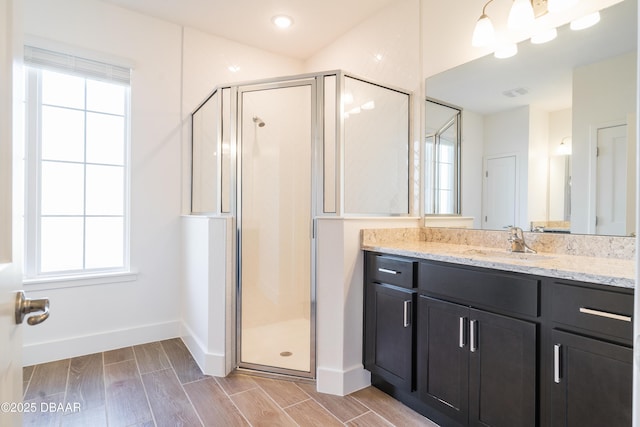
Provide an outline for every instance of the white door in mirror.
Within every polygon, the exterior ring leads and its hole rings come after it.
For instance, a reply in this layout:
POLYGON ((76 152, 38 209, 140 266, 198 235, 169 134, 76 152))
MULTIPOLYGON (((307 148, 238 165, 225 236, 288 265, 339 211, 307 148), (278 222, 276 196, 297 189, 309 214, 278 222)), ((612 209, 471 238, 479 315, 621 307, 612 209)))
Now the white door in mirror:
MULTIPOLYGON (((627 124, 618 126, 608 127, 598 129, 597 136, 596 205, 596 216, 595 220, 596 234, 603 235, 629 235, 634 229, 628 230, 627 219, 627 182, 633 182, 628 180, 627 171, 628 154, 627 149, 627 124)), ((635 219, 632 215, 631 222, 635 219)))
POLYGON ((494 230, 516 225, 516 217, 515 213, 516 201, 516 155, 510 156, 487 158, 484 178, 485 183, 484 210, 483 215, 482 228, 494 230))

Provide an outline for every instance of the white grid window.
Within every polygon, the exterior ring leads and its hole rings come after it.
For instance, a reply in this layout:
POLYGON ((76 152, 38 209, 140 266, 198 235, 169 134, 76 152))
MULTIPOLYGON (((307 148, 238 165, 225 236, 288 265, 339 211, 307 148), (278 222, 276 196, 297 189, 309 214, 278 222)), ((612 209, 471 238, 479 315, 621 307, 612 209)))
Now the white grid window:
MULTIPOLYGON (((27 120, 26 169, 26 241, 25 278, 95 274, 128 270, 128 189, 129 85, 121 79, 113 79, 109 73, 101 74, 95 72, 103 65, 112 71, 111 66, 82 59, 81 65, 91 64, 90 72, 67 65, 78 65, 73 61, 65 61, 64 66, 50 61, 44 64, 33 60, 34 48, 28 48, 26 56, 26 116, 27 120)), ((57 54, 47 51, 42 56, 36 48, 34 56, 47 59, 57 54)))

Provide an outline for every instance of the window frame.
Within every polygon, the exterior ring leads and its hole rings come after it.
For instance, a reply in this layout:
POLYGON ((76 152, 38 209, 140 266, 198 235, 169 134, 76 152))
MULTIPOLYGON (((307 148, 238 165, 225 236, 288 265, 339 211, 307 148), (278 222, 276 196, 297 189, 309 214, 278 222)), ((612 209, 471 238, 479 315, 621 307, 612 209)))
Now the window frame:
MULTIPOLYGON (((131 85, 117 81, 110 81, 90 74, 51 67, 25 64, 25 138, 24 167, 25 179, 24 222, 25 245, 24 252, 24 283, 44 289, 60 287, 66 284, 74 286, 129 281, 137 279, 136 273, 131 271, 130 258, 130 211, 131 199, 130 195, 131 171, 130 163, 131 139, 131 85), (125 89, 124 107, 122 116, 124 120, 124 139, 122 173, 123 185, 123 204, 122 215, 114 215, 123 221, 122 251, 123 261, 121 266, 101 268, 86 268, 86 250, 87 235, 83 232, 83 265, 81 269, 46 272, 41 271, 41 214, 42 188, 41 175, 43 160, 41 155, 42 151, 42 76, 44 69, 77 77, 85 80, 85 102, 83 108, 75 111, 82 111, 85 117, 84 126, 84 146, 86 151, 87 114, 94 112, 86 105, 86 94, 87 80, 106 81, 110 83, 121 84, 125 89)), ((77 163, 83 165, 85 181, 84 192, 86 205, 86 167, 96 162, 87 162, 86 153, 83 161, 77 163)), ((77 216, 83 218, 83 225, 90 216, 84 208, 82 214, 77 216)), ((106 217, 111 215, 98 215, 106 217)))

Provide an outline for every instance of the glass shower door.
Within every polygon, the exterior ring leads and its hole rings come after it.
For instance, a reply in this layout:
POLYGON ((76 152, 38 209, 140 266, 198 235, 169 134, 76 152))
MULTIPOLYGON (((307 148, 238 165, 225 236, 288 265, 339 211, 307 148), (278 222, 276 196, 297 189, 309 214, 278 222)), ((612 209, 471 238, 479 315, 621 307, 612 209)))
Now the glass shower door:
POLYGON ((314 80, 307 80, 281 84, 244 87, 239 88, 240 125, 239 246, 239 263, 240 267, 238 361, 240 367, 304 376, 314 376, 312 324, 312 166, 312 119, 314 112, 314 80))

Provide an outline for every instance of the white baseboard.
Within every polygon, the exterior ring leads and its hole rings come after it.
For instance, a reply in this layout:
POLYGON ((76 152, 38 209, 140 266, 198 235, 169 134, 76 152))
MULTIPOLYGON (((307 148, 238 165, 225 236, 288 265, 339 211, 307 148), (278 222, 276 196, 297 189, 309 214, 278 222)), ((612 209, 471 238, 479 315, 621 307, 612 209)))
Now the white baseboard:
POLYGON ((224 354, 219 354, 209 353, 200 340, 196 337, 188 326, 183 323, 181 336, 183 341, 200 368, 205 374, 220 377, 224 377, 229 373, 226 368, 226 358, 224 354))
POLYGON ((23 365, 27 366, 116 349, 151 342, 180 337, 180 321, 172 321, 126 329, 110 331, 89 335, 73 337, 52 341, 29 344, 23 345, 23 365))
POLYGON ((319 392, 342 396, 345 396, 358 390, 368 387, 371 383, 371 376, 369 371, 365 370, 361 364, 344 370, 336 370, 318 367, 316 372, 317 378, 317 391, 319 392))

